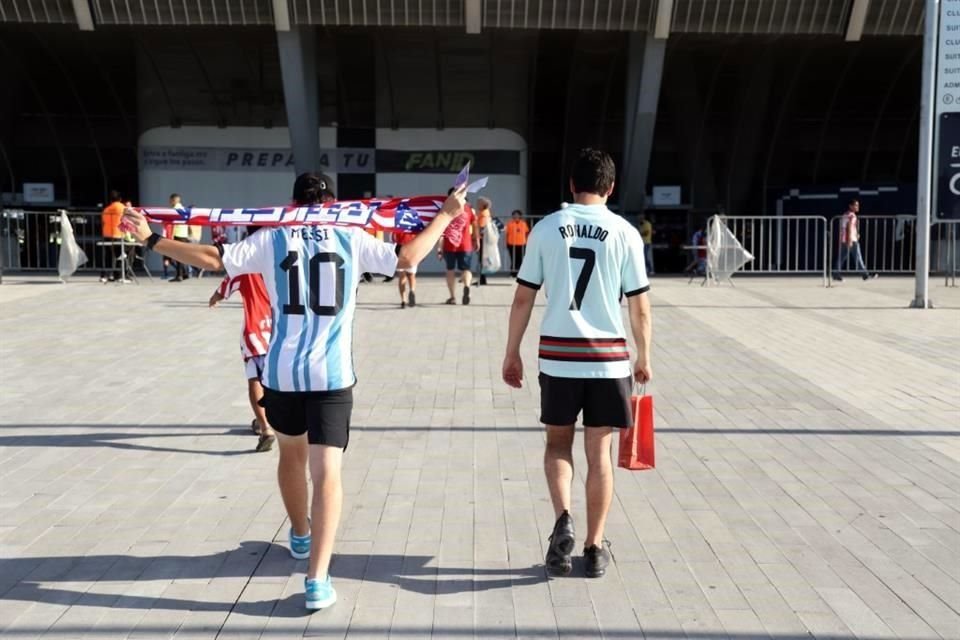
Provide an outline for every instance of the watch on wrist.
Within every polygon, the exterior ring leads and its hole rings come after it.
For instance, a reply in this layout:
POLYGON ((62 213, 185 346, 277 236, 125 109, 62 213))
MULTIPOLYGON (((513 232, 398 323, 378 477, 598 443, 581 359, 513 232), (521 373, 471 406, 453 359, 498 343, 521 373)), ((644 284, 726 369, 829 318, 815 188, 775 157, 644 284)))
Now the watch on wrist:
POLYGON ((145 244, 147 249, 153 250, 155 246, 162 238, 160 234, 153 232, 148 238, 145 244))

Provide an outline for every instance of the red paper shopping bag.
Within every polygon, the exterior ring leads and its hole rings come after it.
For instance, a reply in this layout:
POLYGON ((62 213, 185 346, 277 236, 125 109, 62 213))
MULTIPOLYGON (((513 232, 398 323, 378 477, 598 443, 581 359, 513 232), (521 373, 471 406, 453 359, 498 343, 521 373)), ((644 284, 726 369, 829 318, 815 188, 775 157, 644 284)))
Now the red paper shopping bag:
POLYGON ((633 395, 630 400, 634 419, 631 428, 621 429, 618 466, 630 470, 647 470, 655 467, 654 443, 654 423, 653 400, 652 396, 646 395, 645 390, 639 395, 633 395))

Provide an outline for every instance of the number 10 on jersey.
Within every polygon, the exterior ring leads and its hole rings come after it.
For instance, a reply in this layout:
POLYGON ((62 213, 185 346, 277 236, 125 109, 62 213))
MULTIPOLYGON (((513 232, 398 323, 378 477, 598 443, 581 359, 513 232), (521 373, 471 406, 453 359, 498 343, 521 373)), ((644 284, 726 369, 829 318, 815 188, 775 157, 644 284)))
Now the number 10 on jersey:
MULTIPOLYGON (((308 262, 308 302, 310 310, 318 316, 335 316, 342 307, 344 295, 344 259, 335 252, 323 252, 313 255, 308 262), (321 290, 327 288, 321 286, 321 268, 328 263, 332 263, 334 276, 334 305, 319 305, 321 290)), ((282 306, 282 313, 290 315, 305 315, 306 309, 302 302, 300 287, 300 275, 299 252, 290 250, 279 266, 288 274, 288 298, 290 302, 282 306)), ((322 271, 329 272, 329 268, 322 271)))

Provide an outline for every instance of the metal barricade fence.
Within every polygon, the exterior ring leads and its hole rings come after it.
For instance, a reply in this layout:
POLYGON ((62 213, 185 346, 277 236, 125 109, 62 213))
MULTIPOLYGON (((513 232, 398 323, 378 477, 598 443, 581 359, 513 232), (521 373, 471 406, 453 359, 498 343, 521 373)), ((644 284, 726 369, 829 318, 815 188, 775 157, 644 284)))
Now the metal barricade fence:
POLYGON ((931 274, 942 273, 944 277, 944 285, 956 287, 956 281, 958 262, 958 239, 960 235, 960 220, 936 221, 931 228, 930 253, 931 257, 930 264, 931 274))
POLYGON ((749 274, 820 275, 826 284, 829 259, 827 219, 821 216, 720 216, 722 220, 745 249, 751 253, 754 259, 743 266, 740 272, 749 274))
MULTIPOLYGON (((743 266, 739 273, 762 275, 772 274, 791 275, 816 275, 822 277, 826 286, 830 265, 830 258, 828 221, 824 216, 721 216, 722 220, 745 249, 753 255, 754 259, 743 266)), ((524 216, 531 227, 545 216, 524 216)), ((692 264, 697 260, 696 250, 691 249, 686 252, 692 264)), ((682 242, 676 245, 675 250, 681 251, 682 242)))
MULTIPOLYGON (((885 216, 858 216, 859 245, 866 270, 871 273, 911 274, 916 272, 917 218, 913 215, 889 215, 885 216)), ((930 274, 943 274, 955 283, 958 254, 957 237, 960 232, 960 220, 933 221, 930 230, 930 274)), ((831 238, 830 242, 832 253, 831 274, 839 269, 841 256, 841 215, 831 219, 831 238)), ((851 266, 849 258, 844 271, 854 271, 856 265, 851 266)))
MULTIPOLYGON (((0 213, 0 262, 4 271, 57 271, 61 241, 60 228, 60 213, 56 211, 34 211, 19 209, 3 209, 0 213)), ((100 212, 67 211, 67 215, 73 227, 75 239, 88 258, 87 262, 80 267, 79 271, 94 271, 109 270, 116 266, 116 256, 113 250, 97 245, 102 241, 100 212)))
MULTIPOLYGON (((916 264, 916 217, 912 215, 887 215, 883 216, 858 216, 859 245, 866 270, 871 273, 905 274, 914 272, 916 264)), ((852 257, 848 258, 845 265, 840 264, 842 258, 841 245, 842 232, 841 226, 844 215, 833 217, 830 224, 831 275, 857 271, 852 257)))
MULTIPOLYGON (((836 268, 840 249, 840 215, 830 220, 820 216, 723 216, 722 219, 741 244, 755 257, 740 270, 743 274, 821 274, 826 281, 836 268)), ((60 215, 58 211, 34 211, 19 209, 1 209, 0 214, 0 271, 53 271, 57 270, 60 242, 60 215)), ((916 264, 916 217, 911 215, 859 216, 860 247, 867 270, 876 273, 914 273, 916 264)), ((97 272, 115 267, 115 251, 98 245, 102 241, 100 212, 68 211, 68 216, 73 226, 75 238, 89 260, 78 271, 97 272)), ((931 227, 931 274, 943 274, 955 287, 958 264, 959 221, 936 221, 931 227)), ((525 216, 525 220, 532 227, 545 216, 525 216)))

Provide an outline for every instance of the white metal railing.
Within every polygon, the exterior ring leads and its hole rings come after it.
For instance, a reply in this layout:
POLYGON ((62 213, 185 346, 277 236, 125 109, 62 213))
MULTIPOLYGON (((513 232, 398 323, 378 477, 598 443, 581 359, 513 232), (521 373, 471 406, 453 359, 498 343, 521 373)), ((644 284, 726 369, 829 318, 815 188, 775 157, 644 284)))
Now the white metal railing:
POLYGON ((720 216, 722 220, 745 249, 753 255, 754 259, 743 266, 739 273, 749 274, 820 275, 827 285, 829 262, 827 218, 819 216, 720 216))

